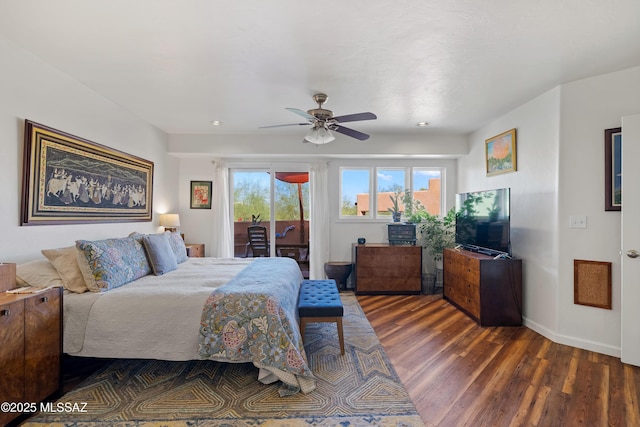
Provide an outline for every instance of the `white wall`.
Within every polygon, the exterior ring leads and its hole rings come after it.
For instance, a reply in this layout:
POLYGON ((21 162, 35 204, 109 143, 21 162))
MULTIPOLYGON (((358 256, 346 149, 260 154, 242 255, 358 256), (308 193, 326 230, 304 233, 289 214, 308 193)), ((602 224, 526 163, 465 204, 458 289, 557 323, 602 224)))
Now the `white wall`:
POLYGON ((640 67, 573 82, 562 87, 561 98, 561 123, 559 209, 559 236, 560 240, 558 333, 560 341, 581 347, 591 348, 604 353, 619 355, 621 328, 621 292, 620 270, 621 229, 620 212, 604 211, 604 129, 620 127, 622 116, 640 112, 640 67), (612 262, 612 310, 573 304, 573 259, 579 259, 612 262), (577 214, 587 215, 587 229, 569 229, 569 216, 577 214))
POLYGON ((616 356, 620 354, 620 213, 604 211, 604 129, 620 126, 621 116, 640 111, 640 67, 573 82, 554 89, 502 116, 470 136, 470 155, 458 161, 459 191, 510 186, 512 190, 513 253, 524 261, 524 313, 526 325, 557 342, 616 356), (608 310, 573 304, 573 259, 608 261, 613 262, 613 310, 608 310), (493 177, 485 177, 484 154, 484 140, 511 128, 517 128, 518 172, 493 177), (569 229, 569 216, 578 214, 587 216, 588 229, 569 229))
POLYGON ((465 135, 435 135, 430 133, 411 135, 373 135, 369 140, 361 142, 338 134, 336 141, 323 145, 316 145, 302 142, 305 128, 297 132, 278 135, 205 135, 177 134, 169 135, 169 153, 177 155, 186 154, 206 156, 210 155, 230 159, 252 159, 280 161, 293 158, 298 159, 309 159, 321 157, 330 158, 343 158, 384 157, 389 158, 408 157, 417 158, 426 156, 453 157, 467 154, 468 150, 467 141, 465 135))
POLYGON ((470 154, 458 162, 458 192, 471 191, 507 187, 511 187, 511 218, 512 232, 511 239, 513 256, 523 259, 523 312, 525 323, 547 336, 552 335, 556 328, 556 301, 558 277, 557 191, 558 179, 559 105, 560 89, 555 89, 543 94, 470 135, 470 154), (485 140, 512 128, 516 128, 517 172, 486 177, 485 140))
POLYGON ((60 72, 0 36, 0 56, 2 75, 0 82, 0 144, 2 151, 0 158, 0 169, 3 183, 0 187, 0 222, 2 226, 2 238, 0 242, 0 262, 23 262, 40 257, 40 249, 73 245, 76 239, 94 239, 128 235, 131 231, 152 232, 158 231, 156 215, 153 222, 98 224, 20 226, 20 211, 24 125, 26 119, 111 147, 154 162, 154 211, 170 209, 176 204, 176 179, 178 162, 167 155, 167 138, 165 134, 60 72))
MULTIPOLYGON (((213 228, 214 218, 212 209, 190 209, 190 181, 214 181, 214 165, 212 162, 215 157, 208 155, 200 155, 179 159, 179 165, 178 188, 179 200, 178 209, 176 212, 180 214, 181 224, 180 228, 187 243, 205 243, 205 256, 211 256, 210 250, 212 246, 213 228)), ((212 200, 212 205, 218 203, 214 194, 212 200)))

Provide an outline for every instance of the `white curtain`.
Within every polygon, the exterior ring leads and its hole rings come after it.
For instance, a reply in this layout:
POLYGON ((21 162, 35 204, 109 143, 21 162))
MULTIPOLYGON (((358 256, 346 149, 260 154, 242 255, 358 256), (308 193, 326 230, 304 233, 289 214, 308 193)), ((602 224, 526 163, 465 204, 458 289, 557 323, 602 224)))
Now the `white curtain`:
POLYGON ((214 163, 214 173, 213 194, 215 198, 212 204, 213 214, 213 241, 211 253, 211 257, 224 258, 231 258, 234 256, 233 247, 233 237, 231 229, 231 224, 229 212, 230 210, 230 200, 228 180, 228 176, 229 170, 225 163, 217 159, 214 163))
POLYGON ((309 275, 310 279, 325 279, 324 265, 329 259, 330 246, 329 231, 330 220, 329 209, 328 166, 325 162, 312 164, 310 171, 310 192, 311 196, 310 205, 310 270, 309 275))

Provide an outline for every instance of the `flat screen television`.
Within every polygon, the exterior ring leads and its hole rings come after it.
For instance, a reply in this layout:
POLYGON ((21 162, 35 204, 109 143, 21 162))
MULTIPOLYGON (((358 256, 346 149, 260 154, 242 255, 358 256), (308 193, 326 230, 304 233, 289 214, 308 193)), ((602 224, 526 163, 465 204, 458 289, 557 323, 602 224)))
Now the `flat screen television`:
POLYGON ((511 256, 510 237, 510 188, 460 193, 456 195, 456 205, 455 209, 456 215, 455 239, 457 244, 468 250, 496 256, 505 254, 511 256))

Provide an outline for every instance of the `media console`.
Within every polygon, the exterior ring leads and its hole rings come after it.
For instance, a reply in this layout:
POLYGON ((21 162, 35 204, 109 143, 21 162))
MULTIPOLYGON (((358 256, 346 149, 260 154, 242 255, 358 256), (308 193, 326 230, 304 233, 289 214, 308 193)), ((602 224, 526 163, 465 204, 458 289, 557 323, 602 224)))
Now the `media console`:
POLYGON ((444 249, 443 278, 443 297, 471 317, 482 326, 520 326, 522 322, 522 260, 516 259, 495 258, 490 255, 459 249, 444 249))

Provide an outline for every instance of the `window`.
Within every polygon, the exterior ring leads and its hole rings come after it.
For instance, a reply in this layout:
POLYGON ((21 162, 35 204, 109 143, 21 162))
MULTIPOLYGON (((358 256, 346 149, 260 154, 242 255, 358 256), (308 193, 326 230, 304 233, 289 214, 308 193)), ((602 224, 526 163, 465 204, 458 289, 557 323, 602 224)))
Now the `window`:
POLYGON ((419 200, 429 213, 436 215, 442 215, 442 196, 441 192, 442 176, 442 170, 439 168, 421 168, 417 167, 412 169, 412 183, 411 187, 413 199, 419 200))
MULTIPOLYGON (((442 215, 442 182, 443 168, 411 167, 383 167, 361 168, 341 167, 340 172, 340 219, 389 219, 391 214, 388 209, 392 203, 390 197, 396 190, 410 189, 413 199, 420 201, 427 211, 435 215, 442 215)), ((405 210, 402 205, 400 210, 405 210)))
POLYGON ((340 179, 341 185, 340 202, 340 218, 351 218, 360 217, 371 218, 371 212, 369 196, 371 189, 371 168, 361 168, 353 169, 341 168, 340 179))
POLYGON ((406 187, 406 172, 404 168, 377 168, 376 176, 377 178, 377 188, 375 200, 376 202, 376 217, 381 218, 390 218, 391 216, 389 209, 392 205, 391 197, 395 191, 403 191, 406 187))

